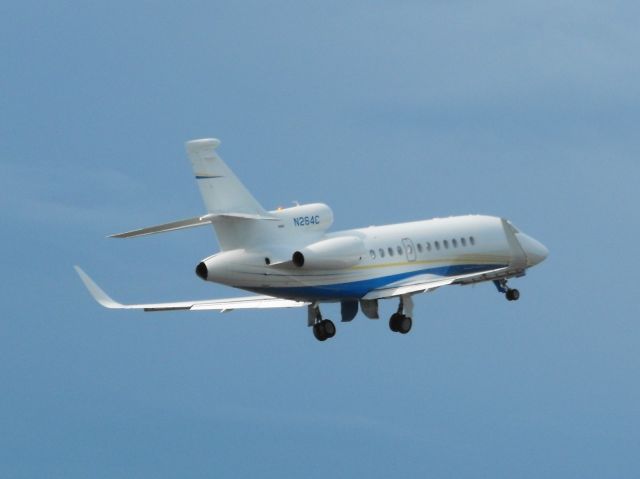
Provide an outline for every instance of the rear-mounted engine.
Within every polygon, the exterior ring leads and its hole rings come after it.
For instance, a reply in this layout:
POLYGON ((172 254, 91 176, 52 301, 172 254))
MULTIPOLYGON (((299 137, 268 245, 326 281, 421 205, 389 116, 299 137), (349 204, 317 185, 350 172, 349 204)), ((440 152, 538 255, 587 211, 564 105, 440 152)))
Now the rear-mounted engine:
POLYGON ((361 261, 365 251, 364 243, 360 238, 353 236, 345 237, 331 238, 313 243, 300 250, 293 253, 292 257, 292 261, 294 265, 300 268, 311 269, 341 269, 356 265, 361 261))

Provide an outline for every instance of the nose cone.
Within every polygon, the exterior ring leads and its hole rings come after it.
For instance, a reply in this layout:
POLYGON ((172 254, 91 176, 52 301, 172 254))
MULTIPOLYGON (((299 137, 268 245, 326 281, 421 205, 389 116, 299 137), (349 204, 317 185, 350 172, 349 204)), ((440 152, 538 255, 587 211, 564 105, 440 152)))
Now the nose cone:
POLYGON ((520 243, 527 257, 527 266, 533 266, 545 260, 549 253, 548 249, 541 243, 535 239, 523 233, 518 233, 517 236, 520 243))

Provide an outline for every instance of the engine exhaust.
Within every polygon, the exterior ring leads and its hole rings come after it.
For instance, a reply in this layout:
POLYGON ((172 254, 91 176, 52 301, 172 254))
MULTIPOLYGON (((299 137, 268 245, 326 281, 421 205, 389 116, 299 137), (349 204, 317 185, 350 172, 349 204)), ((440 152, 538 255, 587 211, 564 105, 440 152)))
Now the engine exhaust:
POLYGON ((203 262, 201 262, 196 266, 195 271, 196 275, 201 278, 201 279, 206 281, 208 277, 208 270, 206 264, 203 262))

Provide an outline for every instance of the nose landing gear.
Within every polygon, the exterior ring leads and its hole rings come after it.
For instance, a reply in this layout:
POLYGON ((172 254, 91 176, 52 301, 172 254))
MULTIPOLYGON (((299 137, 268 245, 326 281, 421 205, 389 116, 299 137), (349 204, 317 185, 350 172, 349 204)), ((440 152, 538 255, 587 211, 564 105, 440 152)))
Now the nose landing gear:
POLYGON ((519 299, 520 295, 519 290, 515 289, 508 289, 506 293, 505 294, 507 300, 510 301, 515 301, 519 299))
POLYGON ((506 299, 509 301, 517 301, 520 297, 519 290, 515 289, 509 288, 506 279, 502 279, 500 280, 495 280, 494 283, 499 292, 505 294, 506 299))

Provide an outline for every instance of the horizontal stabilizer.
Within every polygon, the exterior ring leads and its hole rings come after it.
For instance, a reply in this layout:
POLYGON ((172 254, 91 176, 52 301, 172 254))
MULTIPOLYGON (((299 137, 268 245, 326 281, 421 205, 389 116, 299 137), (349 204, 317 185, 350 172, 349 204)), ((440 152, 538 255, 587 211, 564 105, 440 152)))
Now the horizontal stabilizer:
POLYGON ((188 310, 217 310, 223 312, 239 309, 289 308, 306 306, 310 303, 290 300, 267 296, 252 296, 207 300, 188 301, 168 303, 144 304, 125 305, 115 301, 109 296, 78 266, 74 266, 76 271, 92 296, 98 303, 107 308, 114 309, 141 309, 148 312, 163 311, 188 310))
POLYGON ((109 238, 125 238, 141 236, 171 231, 210 224, 210 220, 203 217, 194 217, 196 218, 191 218, 143 228, 121 233, 110 235, 109 238))
POLYGON ((128 238, 178 230, 215 223, 213 222, 226 219, 253 220, 278 220, 275 217, 262 215, 243 213, 236 213, 228 212, 230 213, 208 214, 200 217, 196 217, 148 227, 143 228, 121 233, 110 235, 107 237, 114 238, 128 238))

